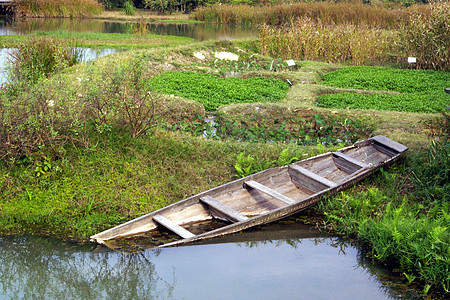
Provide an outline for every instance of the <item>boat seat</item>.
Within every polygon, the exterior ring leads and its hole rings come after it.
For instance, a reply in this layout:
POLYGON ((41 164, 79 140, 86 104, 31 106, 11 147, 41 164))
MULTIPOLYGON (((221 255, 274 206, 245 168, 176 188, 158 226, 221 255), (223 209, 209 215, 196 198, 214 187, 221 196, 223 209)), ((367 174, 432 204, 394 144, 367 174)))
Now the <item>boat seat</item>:
POLYGON ((337 184, 323 177, 304 168, 297 165, 289 165, 289 173, 294 184, 299 187, 306 189, 313 192, 319 192, 323 190, 328 188, 337 186, 337 184))
POLYGON ((295 202, 294 200, 276 191, 257 182, 252 180, 244 182, 244 186, 245 188, 250 187, 260 191, 273 197, 287 204, 291 204, 295 202))
POLYGON ((219 216, 224 218, 231 222, 236 222, 245 221, 249 219, 249 218, 243 215, 237 211, 212 197, 208 195, 200 198, 201 202, 206 204, 210 209, 210 210, 214 210, 219 216))
POLYGON ((171 221, 165 217, 161 215, 156 215, 152 217, 153 221, 173 232, 185 239, 190 238, 195 236, 194 234, 185 229, 171 221))

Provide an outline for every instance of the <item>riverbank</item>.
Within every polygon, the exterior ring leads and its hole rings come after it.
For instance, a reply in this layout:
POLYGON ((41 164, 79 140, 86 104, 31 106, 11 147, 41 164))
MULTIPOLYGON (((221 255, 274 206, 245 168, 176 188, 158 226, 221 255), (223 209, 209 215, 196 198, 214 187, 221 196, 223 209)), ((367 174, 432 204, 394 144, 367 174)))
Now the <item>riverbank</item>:
MULTIPOLYGON (((320 84, 324 74, 343 68, 339 65, 296 60, 296 67, 290 68, 282 61, 258 54, 258 40, 207 42, 167 48, 133 51, 118 53, 89 64, 76 65, 20 93, 16 98, 17 108, 35 107, 43 118, 33 118, 32 110, 16 110, 7 93, 0 94, 3 125, 7 117, 22 123, 20 141, 1 154, 3 158, 0 170, 0 185, 2 192, 0 219, 2 234, 35 234, 56 236, 85 241, 88 236, 199 192, 232 180, 238 175, 235 166, 241 153, 264 163, 249 169, 252 173, 262 166, 271 167, 285 148, 294 156, 304 158, 335 149, 339 144, 370 135, 383 134, 410 147, 412 152, 406 161, 425 153, 430 141, 443 136, 445 118, 439 114, 429 113, 317 107, 316 102, 318 94, 342 92, 343 88, 320 84), (258 76, 274 78, 292 84, 285 97, 277 102, 257 103, 235 103, 209 112, 216 114, 225 134, 207 140, 201 136, 209 129, 202 121, 206 115, 204 105, 171 92, 163 96, 152 90, 149 98, 145 98, 148 80, 161 73, 184 71, 215 74, 221 77, 233 76, 241 79, 258 76), (142 128, 124 115, 127 109, 150 117, 142 128), (243 64, 227 61, 220 62, 215 57, 215 52, 228 52, 238 55, 243 64), (132 110, 144 98, 151 106, 142 106, 142 110, 132 110), (118 110, 117 103, 129 103, 118 110), (27 136, 35 143, 25 144, 27 136), (117 97, 123 102, 109 102, 117 97), (85 107, 72 105, 89 104, 85 107)), ((399 199, 408 196, 413 180, 402 176, 408 169, 394 167, 381 173, 387 178, 402 178, 389 190, 399 199)), ((356 199, 367 199, 367 184, 380 190, 388 186, 383 178, 377 177, 356 186, 351 192, 356 199)), ((442 289, 438 283, 424 277, 425 286, 430 285, 429 289, 442 289)), ((429 214, 431 204, 423 204, 416 217, 429 214)), ((402 271, 410 277, 420 275, 415 268, 402 271)), ((375 192, 375 198, 389 203, 391 199, 375 192)), ((410 201, 420 203, 421 196, 411 196, 410 201)), ((448 241, 448 236, 438 236, 444 246, 448 241)), ((366 93, 358 88, 346 88, 355 93, 366 93)), ((330 218, 328 222, 336 229, 339 223, 330 218)), ((6 133, 19 127, 13 126, 1 129, 6 133)), ((337 214, 333 207, 323 212, 337 214)), ((448 207, 442 207, 443 212, 448 214, 448 207)), ((12 133, 10 142, 17 141, 12 133)), ((350 234, 359 235, 355 228, 350 234)), ((365 240, 368 245, 374 242, 365 240)))

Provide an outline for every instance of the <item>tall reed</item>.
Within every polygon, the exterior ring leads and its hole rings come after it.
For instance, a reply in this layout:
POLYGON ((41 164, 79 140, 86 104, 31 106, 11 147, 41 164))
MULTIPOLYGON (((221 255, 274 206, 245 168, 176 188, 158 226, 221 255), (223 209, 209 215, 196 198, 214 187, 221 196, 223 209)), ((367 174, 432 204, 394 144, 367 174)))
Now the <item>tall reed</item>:
POLYGON ((389 31, 371 29, 367 27, 358 27, 351 25, 329 26, 320 21, 315 22, 311 19, 307 17, 297 19, 288 26, 278 27, 266 25, 261 26, 260 31, 260 44, 262 54, 275 57, 288 58, 295 58, 303 60, 309 60, 324 61, 332 63, 343 62, 348 62, 355 65, 384 63, 393 59, 389 55, 395 38, 395 34, 389 31))
POLYGON ((198 9, 194 14, 194 18, 202 21, 211 22, 260 25, 258 24, 278 25, 290 23, 298 18, 307 17, 313 19, 319 19, 325 24, 333 25, 348 24, 378 28, 397 28, 399 24, 408 19, 408 14, 412 11, 423 11, 425 14, 428 10, 426 6, 421 5, 408 8, 391 9, 355 3, 343 2, 338 3, 318 2, 308 3, 302 2, 300 3, 258 7, 246 5, 214 5, 210 7, 202 8, 198 9))
POLYGON ((14 12, 16 16, 31 17, 67 17, 74 18, 87 17, 100 14, 103 9, 102 5, 95 0, 14 0, 14 12))
POLYGON ((406 57, 411 56, 417 57, 416 67, 430 69, 448 71, 450 70, 450 2, 436 2, 429 5, 430 9, 430 13, 425 14, 421 12, 416 12, 412 14, 407 22, 401 26, 399 40, 399 47, 403 54, 403 59, 406 60, 406 57))

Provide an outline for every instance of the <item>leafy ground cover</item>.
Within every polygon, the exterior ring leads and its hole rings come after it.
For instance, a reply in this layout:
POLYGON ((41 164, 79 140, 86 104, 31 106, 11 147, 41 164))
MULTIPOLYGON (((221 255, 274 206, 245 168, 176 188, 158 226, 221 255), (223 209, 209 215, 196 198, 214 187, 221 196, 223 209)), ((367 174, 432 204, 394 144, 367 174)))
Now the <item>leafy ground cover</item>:
POLYGON ((254 77, 245 79, 237 78, 221 78, 215 75, 184 71, 168 72, 154 77, 149 80, 149 84, 151 89, 159 93, 172 94, 197 101, 203 104, 207 111, 214 111, 220 106, 235 103, 266 102, 277 102, 284 98, 289 87, 289 84, 279 79, 260 77, 254 77))
POLYGON ((448 95, 443 92, 450 81, 450 73, 441 71, 423 70, 405 70, 381 67, 371 67, 358 66, 354 67, 346 67, 336 71, 323 75, 323 80, 321 84, 336 87, 363 90, 390 91, 398 93, 379 93, 363 94, 356 91, 352 92, 336 93, 318 96, 317 105, 321 107, 351 109, 368 109, 398 111, 417 112, 436 113, 442 111, 450 102, 448 95))

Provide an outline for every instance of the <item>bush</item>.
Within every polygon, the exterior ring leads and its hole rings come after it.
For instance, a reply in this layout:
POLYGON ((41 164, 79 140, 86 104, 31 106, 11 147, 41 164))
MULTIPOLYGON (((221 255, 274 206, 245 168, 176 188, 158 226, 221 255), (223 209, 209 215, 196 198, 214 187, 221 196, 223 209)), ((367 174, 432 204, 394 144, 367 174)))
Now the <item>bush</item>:
POLYGON ((124 3, 123 12, 127 15, 134 15, 135 13, 135 8, 132 2, 130 1, 128 1, 124 3))
POLYGON ((30 37, 18 45, 17 49, 12 52, 8 68, 9 86, 22 87, 27 84, 33 84, 42 78, 46 78, 55 73, 61 70, 71 66, 81 61, 81 51, 70 45, 70 43, 46 37, 30 37))
POLYGON ((405 61, 407 56, 413 56, 417 57, 416 68, 449 71, 450 69, 450 3, 446 1, 430 4, 430 13, 425 14, 418 12, 411 15, 408 22, 401 27, 399 39, 399 47, 403 54, 405 61))

